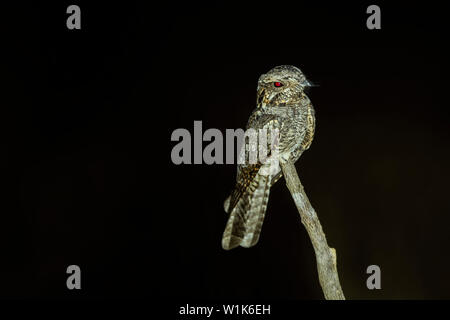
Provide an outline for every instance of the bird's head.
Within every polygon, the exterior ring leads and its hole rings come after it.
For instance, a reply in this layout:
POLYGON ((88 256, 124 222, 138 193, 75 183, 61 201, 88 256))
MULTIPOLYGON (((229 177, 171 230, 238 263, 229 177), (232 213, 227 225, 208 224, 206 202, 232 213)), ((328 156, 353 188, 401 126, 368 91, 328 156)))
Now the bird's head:
POLYGON ((258 107, 263 106, 284 106, 298 104, 304 97, 304 88, 312 86, 300 69, 294 66, 288 65, 283 65, 281 66, 277 66, 266 73, 261 75, 258 81, 257 98, 257 103, 258 107))

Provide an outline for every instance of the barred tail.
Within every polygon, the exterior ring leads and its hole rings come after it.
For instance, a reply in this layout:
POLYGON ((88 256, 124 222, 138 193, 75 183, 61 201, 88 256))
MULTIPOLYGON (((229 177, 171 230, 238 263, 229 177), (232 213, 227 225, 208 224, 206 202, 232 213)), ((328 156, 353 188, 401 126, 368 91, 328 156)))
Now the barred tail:
POLYGON ((270 176, 265 176, 259 175, 249 186, 239 199, 235 207, 230 209, 230 197, 225 201, 224 205, 225 211, 229 212, 231 210, 230 216, 225 229, 222 240, 222 247, 226 250, 234 248, 240 245, 247 248, 255 245, 259 238, 266 210, 270 192, 271 180, 270 176))

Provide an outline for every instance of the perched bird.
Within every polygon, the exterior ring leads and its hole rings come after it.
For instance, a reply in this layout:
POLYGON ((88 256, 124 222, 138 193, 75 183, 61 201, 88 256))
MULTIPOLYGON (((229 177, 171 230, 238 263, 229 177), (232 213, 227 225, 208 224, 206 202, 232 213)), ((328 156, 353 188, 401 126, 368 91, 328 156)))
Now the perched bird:
MULTIPOLYGON (((246 129, 278 131, 277 152, 269 155, 280 161, 297 161, 303 152, 309 148, 313 139, 315 127, 315 120, 314 109, 303 89, 312 85, 299 68, 288 65, 282 65, 274 68, 265 74, 261 75, 258 81, 257 96, 257 106, 249 118, 246 129)), ((258 241, 267 206, 271 186, 283 175, 278 162, 269 161, 263 162, 259 159, 253 163, 244 162, 238 165, 236 186, 230 196, 225 200, 224 209, 230 215, 222 239, 222 247, 227 250, 240 246, 245 247, 254 246, 258 241), (267 170, 269 166, 273 166, 271 170, 267 170)), ((244 152, 248 153, 251 148, 247 147, 244 152)))

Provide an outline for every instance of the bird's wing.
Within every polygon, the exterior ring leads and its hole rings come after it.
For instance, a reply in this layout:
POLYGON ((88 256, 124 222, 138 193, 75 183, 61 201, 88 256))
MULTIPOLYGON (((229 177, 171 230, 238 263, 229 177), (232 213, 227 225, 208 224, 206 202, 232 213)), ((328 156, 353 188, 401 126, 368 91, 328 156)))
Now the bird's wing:
MULTIPOLYGON (((309 102, 305 119, 305 130, 301 133, 296 133, 283 132, 282 134, 284 138, 280 143, 280 150, 291 150, 296 149, 293 155, 295 161, 297 160, 303 152, 308 149, 311 145, 314 137, 315 129, 315 112, 313 107, 311 103, 309 102), (295 148, 295 144, 301 141, 299 149, 295 148), (286 141, 290 141, 290 144, 286 145, 283 143, 286 141), (296 136, 294 135, 299 134, 296 138, 296 136), (289 136, 293 134, 294 136, 289 136)), ((279 171, 272 179, 272 186, 282 177, 282 171, 279 171)))
MULTIPOLYGON (((254 164, 242 164, 238 166, 238 170, 236 187, 228 200, 230 202, 225 206, 230 215, 222 239, 222 247, 227 250, 238 246, 249 247, 254 245, 258 241, 267 206, 271 183, 271 175, 262 175, 260 172, 262 164, 259 162, 254 164)), ((275 115, 264 115, 252 124, 251 117, 248 126, 255 129, 277 129, 281 126, 275 115)))
POLYGON ((306 118, 306 124, 305 137, 303 138, 302 145, 303 150, 306 150, 311 146, 315 131, 315 113, 314 108, 310 102, 306 118))
MULTIPOLYGON (((232 209, 236 206, 237 202, 244 192, 249 188, 250 184, 254 179, 258 173, 261 168, 262 164, 258 158, 258 162, 254 164, 245 163, 237 165, 237 174, 236 185, 230 197, 230 201, 227 212, 230 213, 232 209)), ((268 133, 267 142, 271 143, 270 142, 271 137, 270 135, 272 130, 276 129, 281 130, 281 123, 276 115, 262 115, 257 118, 255 117, 250 117, 247 129, 251 128, 256 129, 267 129, 267 135, 268 133)), ((245 159, 249 158, 248 154, 249 152, 248 147, 245 150, 245 159)), ((268 157, 272 154, 269 146, 267 149, 268 152, 267 157, 268 157)), ((242 146, 245 148, 245 145, 242 146)))

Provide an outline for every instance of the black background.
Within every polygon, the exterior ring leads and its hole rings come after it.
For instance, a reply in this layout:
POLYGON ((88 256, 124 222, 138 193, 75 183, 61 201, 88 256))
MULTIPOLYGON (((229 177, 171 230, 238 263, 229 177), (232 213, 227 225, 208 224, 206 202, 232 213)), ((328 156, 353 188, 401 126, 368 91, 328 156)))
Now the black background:
POLYGON ((4 80, 0 118, 2 130, 2 200, 0 220, 0 297, 102 298, 106 297, 192 299, 322 299, 313 250, 283 179, 273 187, 260 241, 253 249, 240 248, 227 252, 221 248, 221 237, 227 218, 222 205, 235 180, 235 165, 174 165, 171 161, 171 133, 177 128, 187 128, 192 134, 194 120, 203 120, 203 128, 243 128, 255 104, 256 85, 259 75, 280 64, 298 65, 317 86, 309 92, 316 109, 317 127, 314 143, 296 165, 307 193, 320 218, 330 246, 337 249, 340 280, 347 299, 449 299, 448 286, 449 163, 448 56, 444 10, 441 4, 381 3, 382 30, 366 29, 366 9, 372 2, 349 4, 305 1, 256 3, 211 3, 159 4, 64 1, 52 3, 35 3, 4 11, 7 24, 2 50, 9 54, 2 62, 4 80), (73 263, 82 269, 82 291, 66 290, 66 268, 73 263), (66 7, 72 3, 81 6, 82 30, 66 29, 66 7), (366 289, 366 267, 373 264, 381 266, 382 290, 366 289))

